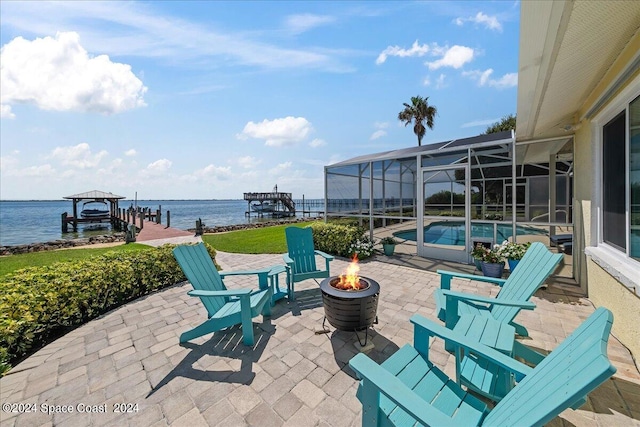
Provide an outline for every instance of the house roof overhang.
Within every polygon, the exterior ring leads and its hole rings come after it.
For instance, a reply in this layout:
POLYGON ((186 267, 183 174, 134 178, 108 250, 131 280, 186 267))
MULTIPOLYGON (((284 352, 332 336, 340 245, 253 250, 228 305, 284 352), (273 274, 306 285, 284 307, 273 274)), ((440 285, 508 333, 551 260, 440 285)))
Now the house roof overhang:
POLYGON ((521 2, 516 141, 530 141, 536 139, 565 138, 570 135, 606 101, 630 75, 637 73, 640 66, 640 1, 594 1, 578 0, 572 1, 537 2, 531 1, 521 2))

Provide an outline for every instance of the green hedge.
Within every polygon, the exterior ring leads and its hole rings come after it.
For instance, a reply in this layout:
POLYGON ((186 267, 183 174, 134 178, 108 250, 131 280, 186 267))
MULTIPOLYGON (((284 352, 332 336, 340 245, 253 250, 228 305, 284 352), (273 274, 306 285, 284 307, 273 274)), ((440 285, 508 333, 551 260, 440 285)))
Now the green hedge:
MULTIPOLYGON (((55 263, 49 266, 26 268, 0 278, 0 374, 5 373, 9 365, 34 352, 61 334, 127 302, 154 291, 177 283, 186 279, 171 253, 175 245, 166 245, 157 249, 134 252, 109 252, 103 255, 79 261, 55 263)), ((207 245, 208 252, 215 258, 215 250, 207 245)))
POLYGON ((315 249, 331 254, 347 257, 352 256, 351 246, 364 236, 364 230, 360 227, 355 226, 331 223, 323 223, 319 222, 311 225, 315 249))

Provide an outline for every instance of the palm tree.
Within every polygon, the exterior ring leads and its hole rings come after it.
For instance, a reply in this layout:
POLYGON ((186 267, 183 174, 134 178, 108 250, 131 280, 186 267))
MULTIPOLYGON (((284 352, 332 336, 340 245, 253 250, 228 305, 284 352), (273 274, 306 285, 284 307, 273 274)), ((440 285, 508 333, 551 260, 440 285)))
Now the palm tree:
POLYGON ((413 129, 418 138, 418 145, 421 146, 421 142, 426 132, 426 127, 433 130, 434 122, 434 117, 437 113, 436 107, 428 104, 428 97, 422 98, 421 96, 411 97, 411 105, 407 103, 403 103, 405 109, 398 114, 398 119, 404 122, 406 126, 413 122, 414 122, 414 127, 413 129))

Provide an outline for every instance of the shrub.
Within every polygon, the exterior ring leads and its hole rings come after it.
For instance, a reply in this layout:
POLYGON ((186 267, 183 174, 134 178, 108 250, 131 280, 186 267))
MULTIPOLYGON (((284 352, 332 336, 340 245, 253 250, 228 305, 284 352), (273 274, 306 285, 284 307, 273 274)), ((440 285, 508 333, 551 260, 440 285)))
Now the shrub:
POLYGON ((351 258, 356 257, 360 260, 368 258, 372 256, 374 252, 374 244, 376 243, 371 241, 368 236, 362 236, 362 237, 351 243, 349 247, 349 257, 351 258))
MULTIPOLYGON (((166 245, 157 249, 134 252, 109 252, 103 255, 76 262, 60 262, 47 266, 22 269, 0 278, 0 374, 8 369, 8 363, 14 362, 35 351, 65 332, 125 303, 154 291, 186 280, 172 253, 173 245, 166 245)), ((208 252, 215 258, 215 250, 208 245, 208 252)))
MULTIPOLYGON (((312 229, 315 249, 339 256, 351 257, 357 249, 354 245, 370 243, 367 237, 365 242, 364 230, 360 227, 351 225, 346 225, 331 223, 323 223, 319 222, 312 225, 312 229)), ((363 250, 363 255, 367 251, 363 250)))
POLYGON ((497 249, 500 254, 505 258, 513 260, 521 260, 531 244, 530 242, 524 243, 518 243, 510 242, 505 240, 497 249))

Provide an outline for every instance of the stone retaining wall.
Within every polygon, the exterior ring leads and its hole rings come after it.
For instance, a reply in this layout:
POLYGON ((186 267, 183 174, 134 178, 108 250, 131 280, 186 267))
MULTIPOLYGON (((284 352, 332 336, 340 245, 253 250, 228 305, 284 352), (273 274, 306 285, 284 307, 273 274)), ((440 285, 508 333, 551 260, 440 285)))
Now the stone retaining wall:
MULTIPOLYGON (((273 226, 290 224, 302 222, 306 222, 316 220, 322 220, 322 217, 318 217, 306 218, 303 217, 299 218, 286 220, 259 222, 253 223, 232 225, 209 227, 204 224, 203 229, 204 233, 208 234, 225 232, 248 229, 260 228, 273 226)), ((191 232, 195 232, 195 228, 186 230, 191 232)))
POLYGON ((82 238, 70 240, 66 240, 62 239, 48 242, 9 246, 0 246, 0 256, 36 252, 54 250, 79 246, 125 241, 125 232, 120 232, 109 235, 94 236, 87 238, 82 238))

